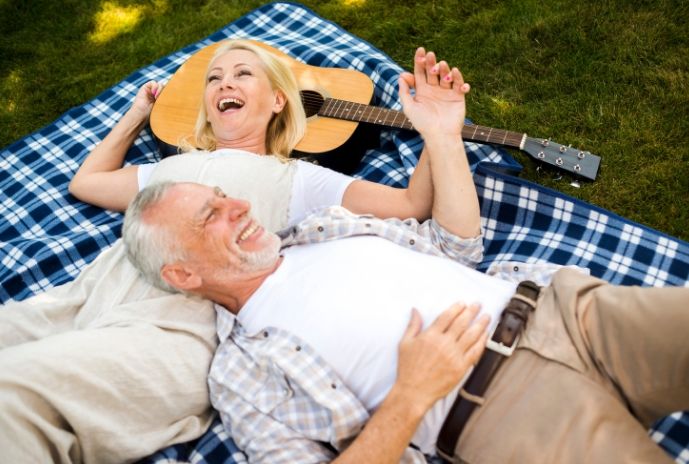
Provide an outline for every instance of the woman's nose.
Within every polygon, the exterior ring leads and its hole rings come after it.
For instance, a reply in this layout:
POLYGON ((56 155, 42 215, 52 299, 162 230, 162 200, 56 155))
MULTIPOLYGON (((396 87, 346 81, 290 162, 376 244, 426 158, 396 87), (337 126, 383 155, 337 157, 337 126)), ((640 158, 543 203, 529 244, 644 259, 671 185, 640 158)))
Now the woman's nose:
POLYGON ((221 87, 226 88, 234 88, 234 80, 232 76, 231 75, 227 75, 222 79, 221 83, 221 87))

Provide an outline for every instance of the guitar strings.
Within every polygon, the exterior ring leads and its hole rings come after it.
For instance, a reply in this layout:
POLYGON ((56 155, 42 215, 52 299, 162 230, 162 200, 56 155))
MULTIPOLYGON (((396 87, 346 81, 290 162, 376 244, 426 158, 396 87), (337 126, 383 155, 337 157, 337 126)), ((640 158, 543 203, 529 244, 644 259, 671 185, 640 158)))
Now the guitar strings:
MULTIPOLYGON (((344 109, 363 108, 363 113, 357 118, 364 122, 374 122, 382 123, 396 127, 403 127, 407 125, 412 128, 411 124, 405 116, 402 122, 397 120, 401 111, 382 107, 378 107, 359 103, 336 99, 326 98, 314 91, 300 91, 301 99, 304 106, 318 110, 322 109, 326 103, 344 103, 347 105, 342 107, 340 117, 344 116, 344 109), (378 112, 375 116, 371 113, 378 112)), ((500 143, 519 147, 524 134, 506 130, 491 128, 473 124, 465 124, 463 136, 475 140, 488 142, 491 141, 500 141, 500 143)), ((337 117, 338 109, 330 108, 333 116, 337 117)))

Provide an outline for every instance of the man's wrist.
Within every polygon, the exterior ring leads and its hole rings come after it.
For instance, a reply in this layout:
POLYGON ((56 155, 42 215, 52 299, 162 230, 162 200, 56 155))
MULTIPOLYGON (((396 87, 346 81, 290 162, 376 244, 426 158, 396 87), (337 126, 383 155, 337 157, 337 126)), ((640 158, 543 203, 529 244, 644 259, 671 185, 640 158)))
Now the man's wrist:
POLYGON ((384 401, 391 407, 399 408, 399 410, 404 412, 407 416, 407 420, 415 422, 419 422, 437 400, 434 398, 425 398, 423 394, 418 389, 409 387, 399 383, 395 383, 384 401))

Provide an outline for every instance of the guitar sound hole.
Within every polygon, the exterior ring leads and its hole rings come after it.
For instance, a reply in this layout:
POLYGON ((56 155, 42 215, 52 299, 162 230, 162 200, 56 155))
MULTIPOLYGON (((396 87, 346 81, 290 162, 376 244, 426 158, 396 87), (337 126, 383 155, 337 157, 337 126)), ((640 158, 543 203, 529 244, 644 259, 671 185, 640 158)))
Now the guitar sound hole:
POLYGON ((317 114, 321 108, 324 102, 324 97, 316 91, 310 90, 304 90, 300 91, 302 102, 307 118, 313 116, 317 114))

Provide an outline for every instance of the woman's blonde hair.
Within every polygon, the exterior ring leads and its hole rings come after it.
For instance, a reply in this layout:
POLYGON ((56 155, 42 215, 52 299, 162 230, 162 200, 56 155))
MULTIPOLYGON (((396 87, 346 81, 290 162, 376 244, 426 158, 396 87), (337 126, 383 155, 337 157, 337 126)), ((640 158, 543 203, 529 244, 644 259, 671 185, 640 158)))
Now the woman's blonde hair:
MULTIPOLYGON (((281 112, 274 114, 268 125, 266 133, 266 146, 267 154, 274 155, 281 158, 288 158, 293 149, 302 138, 306 130, 306 117, 302 104, 297 82, 290 68, 275 56, 262 48, 246 40, 230 40, 219 47, 209 63, 208 70, 216 58, 232 50, 246 50, 255 54, 261 62, 271 84, 272 89, 280 91, 285 95, 286 103, 281 112)), ((182 145, 185 151, 198 149, 212 151, 217 148, 217 140, 207 119, 207 112, 204 98, 201 105, 195 127, 194 136, 197 142, 192 145, 187 141, 182 145)))

